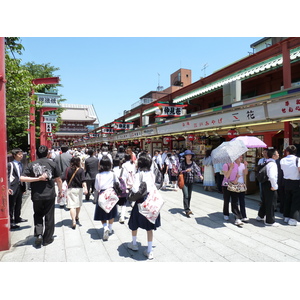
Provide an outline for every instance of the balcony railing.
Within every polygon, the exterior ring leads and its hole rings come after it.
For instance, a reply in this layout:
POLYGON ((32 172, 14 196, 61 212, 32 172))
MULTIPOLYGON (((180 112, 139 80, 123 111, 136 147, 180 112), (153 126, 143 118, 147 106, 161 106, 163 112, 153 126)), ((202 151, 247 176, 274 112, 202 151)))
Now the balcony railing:
POLYGON ((142 98, 142 99, 138 101, 131 105, 131 109, 133 109, 142 105, 145 105, 150 103, 154 101, 156 99, 148 98, 142 98))

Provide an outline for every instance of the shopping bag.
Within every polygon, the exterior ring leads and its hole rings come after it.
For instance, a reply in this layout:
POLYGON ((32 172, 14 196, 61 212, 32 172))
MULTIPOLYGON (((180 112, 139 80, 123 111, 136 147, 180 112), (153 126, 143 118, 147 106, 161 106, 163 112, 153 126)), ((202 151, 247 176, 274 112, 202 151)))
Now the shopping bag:
POLYGON ((113 208, 119 200, 119 199, 116 193, 113 188, 109 188, 99 194, 98 201, 98 205, 107 213, 109 213, 113 208))
POLYGON ((184 186, 184 176, 181 172, 178 176, 178 180, 177 183, 179 188, 182 189, 184 186))
POLYGON ((164 185, 168 185, 170 181, 169 178, 169 176, 166 172, 164 175, 164 185))
POLYGON ((139 213, 143 215, 143 216, 147 218, 147 220, 154 224, 156 220, 165 201, 163 199, 156 188, 148 193, 148 195, 144 202, 140 203, 138 203, 139 213))
POLYGON ((57 203, 61 203, 59 204, 63 205, 67 203, 67 195, 68 185, 66 180, 64 181, 63 181, 62 185, 62 189, 61 196, 59 197, 57 197, 57 203))

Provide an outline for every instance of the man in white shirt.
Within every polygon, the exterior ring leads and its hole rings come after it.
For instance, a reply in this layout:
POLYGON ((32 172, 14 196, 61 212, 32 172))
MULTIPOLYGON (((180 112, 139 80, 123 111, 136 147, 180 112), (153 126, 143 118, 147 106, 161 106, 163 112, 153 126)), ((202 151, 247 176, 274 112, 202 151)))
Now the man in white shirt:
POLYGON ((154 156, 153 156, 152 160, 155 161, 158 166, 159 170, 162 171, 162 165, 163 167, 161 155, 159 150, 155 150, 154 152, 154 156))
POLYGON ((279 158, 278 150, 272 149, 268 149, 267 154, 268 159, 267 160, 267 164, 266 168, 268 179, 267 181, 261 184, 262 190, 262 202, 256 219, 259 221, 263 221, 265 216, 266 217, 265 221, 265 225, 277 227, 279 225, 275 221, 275 217, 274 213, 276 205, 278 184, 277 185, 278 173, 278 169, 275 160, 279 158))
POLYGON ((285 194, 284 205, 284 213, 283 211, 284 218, 284 222, 290 225, 297 226, 297 218, 299 214, 300 208, 300 167, 299 158, 295 155, 298 149, 293 145, 289 145, 285 150, 287 156, 281 159, 280 164, 283 171, 284 183, 285 194))

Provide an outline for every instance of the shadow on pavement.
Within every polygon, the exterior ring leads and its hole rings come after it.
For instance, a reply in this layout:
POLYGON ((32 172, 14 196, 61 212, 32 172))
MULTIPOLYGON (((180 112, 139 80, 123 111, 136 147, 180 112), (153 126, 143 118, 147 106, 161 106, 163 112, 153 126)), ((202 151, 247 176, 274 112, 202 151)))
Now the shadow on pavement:
POLYGON ((103 235, 103 228, 99 229, 95 228, 91 228, 87 230, 87 233, 90 234, 91 238, 91 239, 96 240, 101 240, 103 235))
POLYGON ((206 226, 212 228, 218 228, 225 227, 223 217, 223 213, 219 212, 215 212, 215 213, 208 214, 207 216, 203 217, 196 217, 195 219, 197 223, 197 224, 206 226))
POLYGON ((181 208, 172 208, 168 210, 171 214, 180 214, 184 216, 186 216, 186 215, 183 209, 181 208))
POLYGON ((148 259, 143 255, 143 251, 148 248, 147 247, 143 247, 142 248, 141 243, 137 242, 139 249, 138 251, 134 251, 128 248, 127 245, 127 241, 126 243, 122 243, 117 249, 121 257, 129 258, 129 257, 137 261, 144 261, 148 259))

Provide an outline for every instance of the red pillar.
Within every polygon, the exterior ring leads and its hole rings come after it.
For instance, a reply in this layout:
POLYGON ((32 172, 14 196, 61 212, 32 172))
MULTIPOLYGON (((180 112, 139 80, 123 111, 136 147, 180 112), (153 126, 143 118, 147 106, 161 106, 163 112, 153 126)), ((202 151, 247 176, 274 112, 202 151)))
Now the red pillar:
POLYGON ((31 161, 35 161, 36 159, 36 134, 35 121, 36 123, 35 116, 35 100, 33 94, 31 97, 30 110, 29 114, 30 124, 29 128, 30 140, 30 157, 31 161))
POLYGON ((7 250, 10 248, 10 226, 8 208, 8 193, 7 170, 7 146, 6 123, 6 109, 5 76, 5 41, 4 37, 0 37, 0 141, 1 139, 0 148, 0 162, 1 166, 0 171, 0 251, 7 250))
MULTIPOLYGON (((291 86, 291 71, 290 56, 290 52, 288 48, 287 42, 283 42, 282 45, 283 66, 283 79, 284 89, 290 88, 291 86)), ((284 122, 284 150, 288 145, 292 144, 292 127, 289 122, 284 122)))

